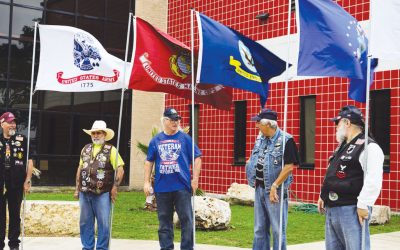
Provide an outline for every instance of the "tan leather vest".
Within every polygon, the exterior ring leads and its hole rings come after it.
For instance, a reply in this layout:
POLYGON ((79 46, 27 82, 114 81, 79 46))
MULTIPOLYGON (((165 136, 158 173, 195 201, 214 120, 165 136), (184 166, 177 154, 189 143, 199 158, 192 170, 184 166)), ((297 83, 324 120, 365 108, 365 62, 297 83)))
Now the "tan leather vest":
POLYGON ((111 191, 114 181, 114 170, 110 162, 110 157, 112 145, 105 143, 100 150, 97 155, 93 155, 93 144, 88 144, 84 147, 82 151, 81 156, 83 163, 82 168, 80 173, 79 186, 79 190, 83 192, 92 192, 98 194, 100 194, 111 191))

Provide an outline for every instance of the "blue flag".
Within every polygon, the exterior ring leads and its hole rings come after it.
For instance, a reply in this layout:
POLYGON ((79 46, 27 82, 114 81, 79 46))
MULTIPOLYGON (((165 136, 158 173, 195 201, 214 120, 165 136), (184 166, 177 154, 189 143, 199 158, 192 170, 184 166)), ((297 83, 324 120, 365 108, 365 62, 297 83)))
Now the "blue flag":
POLYGON ((350 78, 349 97, 360 102, 365 102, 365 94, 366 86, 368 42, 364 32, 356 19, 335 2, 331 0, 299 0, 299 17, 300 43, 297 74, 300 76, 323 76, 346 77, 350 78))
POLYGON ((217 22, 214 20, 200 13, 196 13, 199 27, 200 43, 199 59, 197 77, 197 82, 215 84, 219 84, 250 91, 260 95, 261 106, 263 107, 268 97, 268 82, 270 78, 280 75, 285 70, 286 62, 282 60, 258 43, 244 36, 238 32, 217 22))

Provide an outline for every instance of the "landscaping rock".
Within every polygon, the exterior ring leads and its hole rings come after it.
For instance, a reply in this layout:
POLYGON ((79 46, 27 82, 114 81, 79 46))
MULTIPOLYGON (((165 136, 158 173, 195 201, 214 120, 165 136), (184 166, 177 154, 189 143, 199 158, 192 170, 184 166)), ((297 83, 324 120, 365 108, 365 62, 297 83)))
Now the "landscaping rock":
MULTIPOLYGON (((228 228, 231 218, 231 211, 229 203, 218 199, 204 196, 195 196, 195 209, 196 229, 213 230, 223 230, 228 228)), ((174 216, 174 223, 176 226, 180 226, 179 219, 175 211, 174 216)))
MULTIPOLYGON (((26 201, 25 218, 25 234, 28 236, 75 236, 79 235, 79 220, 80 212, 79 203, 76 201, 26 201)), ((22 214, 22 207, 21 212, 22 214)))
POLYGON ((232 204, 236 204, 249 205, 253 206, 254 202, 255 193, 255 189, 245 184, 232 183, 226 195, 228 196, 228 202, 232 204))
POLYGON ((372 209, 372 213, 371 217, 370 224, 384 224, 388 222, 389 222, 391 215, 390 208, 389 206, 385 206, 375 205, 372 209))

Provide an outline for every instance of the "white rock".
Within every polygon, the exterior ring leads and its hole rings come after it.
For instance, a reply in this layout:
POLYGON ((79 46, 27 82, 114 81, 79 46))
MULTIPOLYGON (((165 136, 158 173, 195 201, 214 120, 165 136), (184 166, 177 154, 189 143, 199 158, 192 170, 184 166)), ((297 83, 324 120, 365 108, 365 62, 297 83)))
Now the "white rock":
MULTIPOLYGON (((196 227, 197 229, 214 230, 220 230, 227 229, 229 225, 231 218, 231 211, 229 203, 218 199, 205 196, 195 196, 195 211, 196 227)), ((174 214, 174 224, 179 226, 179 219, 176 212, 174 214)))
POLYGON ((371 217, 370 224, 384 224, 388 222, 389 222, 391 215, 390 208, 391 207, 387 206, 374 205, 372 209, 372 213, 371 217))
POLYGON ((255 189, 245 184, 232 183, 227 193, 229 203, 233 204, 254 205, 255 189))
MULTIPOLYGON (((28 236, 42 235, 40 236, 75 236, 79 235, 79 220, 80 212, 79 203, 76 201, 36 201, 26 200, 25 217, 25 234, 28 236)), ((22 207, 21 209, 21 219, 22 217, 22 207)))

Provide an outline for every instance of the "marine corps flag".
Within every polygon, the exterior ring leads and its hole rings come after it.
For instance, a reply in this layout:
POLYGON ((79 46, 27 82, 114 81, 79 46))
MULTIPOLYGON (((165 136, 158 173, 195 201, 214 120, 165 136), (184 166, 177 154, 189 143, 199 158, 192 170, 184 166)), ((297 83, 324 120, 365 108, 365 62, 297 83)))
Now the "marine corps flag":
MULTIPOLYGON (((135 34, 133 62, 133 66, 129 83, 129 88, 138 90, 154 92, 163 92, 179 96, 187 99, 191 99, 191 88, 192 84, 191 75, 191 54, 190 50, 187 46, 165 33, 157 29, 142 19, 135 17, 134 21, 135 29, 135 34)), ((232 102, 232 90, 221 85, 197 84, 195 90, 195 101, 211 105, 218 109, 229 110, 232 102)))
POLYGON ((260 97, 261 106, 264 106, 268 96, 268 82, 270 78, 280 75, 286 69, 286 62, 282 60, 260 44, 244 36, 238 32, 217 22, 209 17, 197 12, 197 22, 199 27, 200 43, 199 58, 197 76, 197 82, 221 84, 258 93, 260 97))

